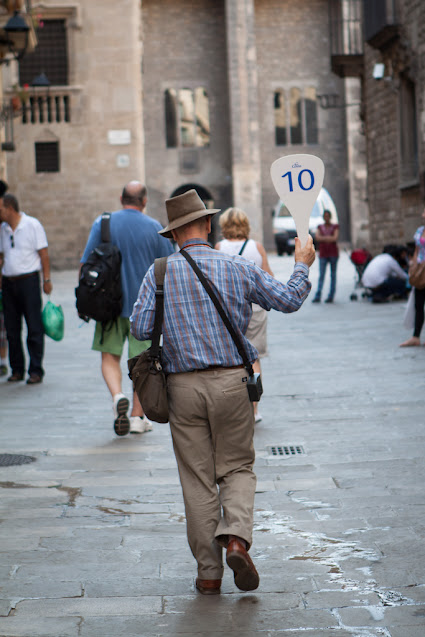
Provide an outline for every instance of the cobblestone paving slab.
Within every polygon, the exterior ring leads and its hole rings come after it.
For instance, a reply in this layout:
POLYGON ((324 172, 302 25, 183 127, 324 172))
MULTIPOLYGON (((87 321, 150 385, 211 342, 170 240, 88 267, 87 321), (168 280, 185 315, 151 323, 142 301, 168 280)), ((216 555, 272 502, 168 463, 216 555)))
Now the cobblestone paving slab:
POLYGON ((6 619, 0 618, 0 637, 79 637, 82 618, 67 618, 63 617, 59 618, 31 617, 23 617, 13 616, 6 619))
MULTIPOLYGON (((111 402, 100 374, 99 354, 91 351, 92 325, 80 325, 74 310, 75 272, 54 273, 55 301, 63 306, 67 331, 63 342, 46 341, 46 376, 41 387, 12 386, 0 379, 0 449, 5 453, 36 456, 31 465, 0 467, 0 637, 137 637, 183 636, 198 637, 425 637, 424 458, 423 380, 425 373, 425 348, 400 350, 397 344, 406 337, 402 327, 404 307, 399 303, 375 306, 363 300, 349 302, 356 274, 345 253, 340 257, 336 303, 332 306, 305 304, 299 313, 285 316, 269 313, 269 356, 262 362, 265 393, 260 406, 263 417, 255 432, 257 487, 252 555, 261 576, 260 588, 254 593, 243 594, 234 586, 233 575, 226 567, 220 596, 207 598, 195 593, 196 568, 186 541, 184 508, 168 426, 157 425, 147 434, 119 439, 113 435, 111 402), (272 458, 269 445, 302 445, 303 455, 272 458)), ((287 280, 292 268, 292 259, 270 256, 271 265, 279 279, 287 280)), ((124 390, 131 393, 123 360, 124 390)), ((313 264, 311 279, 317 282, 318 264, 313 264)))

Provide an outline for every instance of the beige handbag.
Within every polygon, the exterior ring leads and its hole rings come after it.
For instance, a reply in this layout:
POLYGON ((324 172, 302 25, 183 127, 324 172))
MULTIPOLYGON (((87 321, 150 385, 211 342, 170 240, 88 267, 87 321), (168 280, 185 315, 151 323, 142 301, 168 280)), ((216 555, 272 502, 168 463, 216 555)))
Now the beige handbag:
POLYGON ((409 270, 409 282, 411 286, 421 290, 425 288, 425 262, 415 262, 410 265, 409 270))

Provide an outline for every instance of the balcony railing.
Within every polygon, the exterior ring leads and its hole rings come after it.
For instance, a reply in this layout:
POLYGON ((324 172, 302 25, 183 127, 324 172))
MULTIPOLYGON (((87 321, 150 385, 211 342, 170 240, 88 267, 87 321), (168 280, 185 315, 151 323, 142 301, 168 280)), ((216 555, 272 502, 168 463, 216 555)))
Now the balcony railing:
POLYGON ((362 0, 329 0, 329 17, 331 60, 331 64, 333 72, 342 77, 357 76, 361 74, 363 66, 363 40, 362 17, 362 0))
MULTIPOLYGON (((63 87, 49 89, 48 95, 42 91, 34 91, 34 94, 28 97, 25 102, 21 104, 20 108, 15 111, 15 119, 17 116, 22 124, 67 123, 71 122, 71 97, 72 89, 63 87)), ((10 93, 6 90, 5 98, 10 93)))
POLYGON ((365 39, 367 43, 376 48, 382 49, 393 41, 398 35, 399 31, 398 27, 395 0, 364 0, 364 23, 365 39))
POLYGON ((50 95, 46 97, 30 97, 28 101, 23 105, 21 121, 24 124, 71 122, 70 105, 70 96, 66 93, 62 94, 50 95))

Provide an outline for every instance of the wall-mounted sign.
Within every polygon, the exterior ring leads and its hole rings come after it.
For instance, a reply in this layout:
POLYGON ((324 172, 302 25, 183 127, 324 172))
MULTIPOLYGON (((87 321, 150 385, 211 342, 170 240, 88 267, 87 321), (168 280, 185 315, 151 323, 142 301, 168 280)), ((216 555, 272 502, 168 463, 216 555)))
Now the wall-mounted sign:
POLYGON ((130 130, 124 129, 118 130, 108 130, 108 143, 111 145, 127 145, 131 143, 131 134, 130 130))
POLYGON ((130 156, 127 154, 120 154, 116 156, 116 163, 117 167, 121 168, 125 168, 130 166, 130 156))

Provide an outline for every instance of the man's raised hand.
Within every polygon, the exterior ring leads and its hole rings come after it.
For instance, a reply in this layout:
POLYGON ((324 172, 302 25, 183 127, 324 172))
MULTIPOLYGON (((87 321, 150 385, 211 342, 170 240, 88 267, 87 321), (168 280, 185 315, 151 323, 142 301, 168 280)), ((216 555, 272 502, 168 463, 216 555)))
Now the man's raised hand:
POLYGON ((300 240, 297 236, 295 239, 295 263, 303 263, 310 267, 313 263, 315 259, 315 249, 313 244, 313 240, 311 235, 309 235, 307 241, 306 245, 302 248, 300 240))

